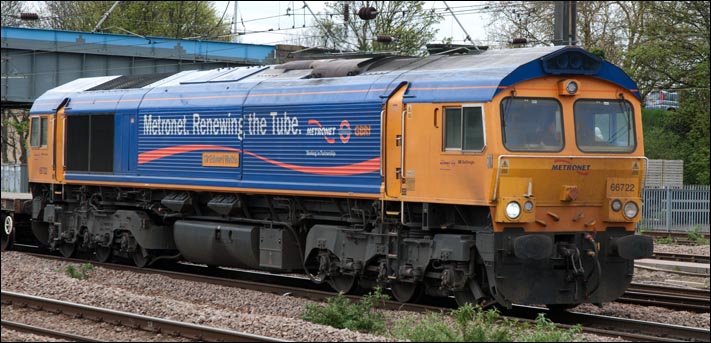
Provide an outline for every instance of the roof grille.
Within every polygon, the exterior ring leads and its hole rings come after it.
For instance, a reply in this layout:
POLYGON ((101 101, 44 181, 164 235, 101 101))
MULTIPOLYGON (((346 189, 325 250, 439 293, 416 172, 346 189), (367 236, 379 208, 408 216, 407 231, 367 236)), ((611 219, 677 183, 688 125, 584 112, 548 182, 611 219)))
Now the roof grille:
POLYGON ((106 90, 121 89, 140 88, 175 74, 176 73, 161 73, 159 74, 129 75, 119 77, 94 87, 87 90, 88 91, 106 90))

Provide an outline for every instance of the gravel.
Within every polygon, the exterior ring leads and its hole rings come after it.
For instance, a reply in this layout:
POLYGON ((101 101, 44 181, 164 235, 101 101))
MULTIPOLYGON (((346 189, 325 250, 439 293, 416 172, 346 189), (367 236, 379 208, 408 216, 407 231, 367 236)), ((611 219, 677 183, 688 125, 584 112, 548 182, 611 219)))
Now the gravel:
MULTIPOLYGON (((154 333, 122 326, 118 326, 104 322, 97 322, 92 320, 76 318, 68 315, 57 314, 9 305, 2 305, 2 319, 29 325, 35 325, 44 328, 100 340, 107 340, 106 337, 121 337, 121 341, 142 342, 158 342, 165 341, 188 342, 188 339, 170 336, 165 336, 159 333, 154 333)), ((23 338, 17 337, 17 340, 38 341, 54 341, 57 339, 46 337, 39 339, 36 335, 21 333, 13 331, 12 338, 16 334, 35 336, 23 338)), ((3 330, 3 341, 12 341, 16 339, 5 338, 5 330, 3 330)))
MULTIPOLYGON (((710 313, 697 313, 682 311, 677 311, 659 307, 634 305, 614 302, 603 304, 602 308, 587 303, 576 307, 572 311, 643 320, 647 320, 677 325, 698 327, 710 329, 710 313)), ((633 282, 640 283, 673 286, 699 284, 701 288, 709 289, 709 277, 694 277, 636 268, 633 282)), ((709 246, 695 246, 655 244, 654 252, 702 255, 709 256, 709 246)))
MULTIPOLYGON (((36 335, 3 328, 0 334, 0 341, 5 342, 67 342, 66 340, 58 339, 46 336, 40 336, 36 335)), ((3 309, 4 312, 4 306, 3 309)))
MULTIPOLYGON (((66 276, 64 271, 70 263, 34 257, 11 251, 2 253, 1 289, 146 315, 223 328, 294 341, 393 341, 393 338, 379 336, 310 323, 300 319, 306 304, 315 302, 309 300, 203 283, 179 280, 160 275, 111 270, 95 266, 88 280, 78 280, 66 276)), ((578 306, 574 311, 596 313, 630 318, 651 320, 674 324, 709 327, 709 313, 700 314, 634 305, 611 303, 599 308, 589 305, 578 306)), ((129 329, 116 330, 116 326, 109 326, 105 336, 101 336, 102 340, 127 341, 139 333, 129 333, 129 329)), ((46 337, 30 336, 10 330, 2 330, 2 341, 45 341, 46 337)), ((45 323, 55 322, 65 326, 79 327, 83 325, 96 332, 98 324, 83 324, 67 325, 66 318, 56 315, 43 315, 45 323)), ((413 313, 405 311, 384 311, 390 324, 413 313)), ((612 341, 609 337, 581 334, 579 341, 612 341)), ((2 306, 2 319, 21 312, 11 306, 2 306)), ((153 340, 177 340, 172 337, 164 336, 153 340)), ((136 340, 151 341, 149 337, 136 336, 136 340)), ((662 251, 657 244, 655 251, 662 251)), ((664 246, 664 252, 671 246, 664 246)), ((639 269, 635 274, 643 274, 639 269)))
MULTIPOLYGON (((172 279, 161 275, 136 273, 95 267, 90 273, 89 279, 84 281, 67 277, 63 271, 70 263, 33 257, 15 252, 2 252, 1 282, 3 290, 16 292, 151 316, 246 332, 253 334, 295 341, 394 341, 389 338, 310 323, 299 319, 305 304, 312 301, 240 289, 172 279)), ((127 340, 123 332, 117 332, 112 336, 102 337, 103 340, 127 340)), ((50 316, 48 321, 62 321, 50 316)), ((5 319, 5 310, 2 315, 5 319)))

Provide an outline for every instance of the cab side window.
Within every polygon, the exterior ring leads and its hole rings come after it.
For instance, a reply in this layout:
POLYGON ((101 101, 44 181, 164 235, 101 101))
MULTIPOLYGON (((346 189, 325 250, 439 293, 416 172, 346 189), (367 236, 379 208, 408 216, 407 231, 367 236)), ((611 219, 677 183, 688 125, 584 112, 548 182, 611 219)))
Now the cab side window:
POLYGON ((444 108, 444 151, 474 151, 478 152, 482 151, 485 145, 485 141, 483 117, 483 111, 481 106, 466 106, 454 108, 444 108))
POLYGON ((31 131, 30 144, 32 148, 47 147, 47 133, 48 135, 47 126, 47 117, 32 117, 31 122, 31 131))

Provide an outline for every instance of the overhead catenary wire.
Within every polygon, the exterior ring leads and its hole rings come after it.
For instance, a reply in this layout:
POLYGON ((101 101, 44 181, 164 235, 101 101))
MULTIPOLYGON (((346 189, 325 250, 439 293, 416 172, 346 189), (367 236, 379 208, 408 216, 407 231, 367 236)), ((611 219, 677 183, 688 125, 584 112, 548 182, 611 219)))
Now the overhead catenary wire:
POLYGON ((356 45, 351 42, 349 42, 336 36, 331 30, 331 29, 322 24, 321 22, 311 9, 306 2, 307 1, 303 1, 304 7, 309 10, 313 17, 321 28, 323 30, 335 41, 339 41, 348 45, 354 46, 356 45))
POLYGON ((461 23, 456 16, 451 10, 448 5, 446 1, 443 1, 443 2, 449 11, 452 13, 453 17, 459 25, 462 30, 465 34, 466 35, 465 40, 469 40, 473 45, 476 50, 479 51, 479 47, 478 49, 477 44, 474 43, 470 36, 467 32, 463 25, 461 23))
MULTIPOLYGON (((246 25, 248 23, 284 17, 293 16, 295 21, 295 14, 292 9, 291 13, 281 14, 250 19, 245 20, 239 16, 235 15, 230 22, 222 22, 216 26, 223 26, 230 25, 230 29, 234 27, 233 36, 238 36, 271 31, 297 30, 306 28, 306 25, 297 28, 294 24, 291 28, 273 28, 270 30, 247 30, 246 25), (243 31, 238 33, 236 29, 237 23, 242 24, 243 31)), ((516 3, 505 6, 494 3, 489 3, 485 4, 477 4, 438 8, 434 3, 431 11, 440 15, 449 16, 454 16, 457 14, 468 14, 493 12, 519 6, 522 6, 516 3)), ((318 25, 323 29, 322 16, 331 17, 340 15, 340 13, 331 13, 327 11, 314 13, 305 1, 303 1, 304 5, 301 9, 307 8, 318 25)), ((162 25, 168 25, 173 23, 158 22, 150 20, 146 20, 122 18, 122 20, 139 23, 148 23, 162 25)), ((324 30, 331 38, 339 42, 347 44, 352 47, 356 45, 343 38, 334 35, 332 31, 324 30)), ((39 18, 42 21, 48 20, 50 17, 39 18)), ((466 41, 471 41, 471 36, 463 40, 466 41)), ((221 35, 213 37, 226 37, 229 35, 221 35)), ((459 39, 455 39, 454 41, 459 41, 459 39)), ((76 18, 81 18, 81 15, 76 18)), ((84 17, 89 19, 89 16, 84 17)), ((57 17, 52 18, 57 19, 57 17)))
POLYGON ((92 32, 96 32, 101 26, 108 17, 113 10, 119 5, 120 1, 115 1, 114 3, 108 11, 106 12, 105 13, 101 19, 97 24, 92 31, 92 32))
MULTIPOLYGON (((285 37, 280 40, 270 40, 269 43, 261 42, 257 44, 278 44, 282 42, 287 42, 301 36, 305 39, 311 39, 315 37, 304 34, 303 29, 308 27, 304 23, 303 27, 297 27, 293 24, 292 27, 263 29, 264 30, 250 30, 246 28, 250 23, 277 18, 292 16, 294 21, 296 13, 293 10, 288 13, 249 19, 245 20, 241 16, 240 10, 230 22, 219 22, 217 26, 223 26, 230 25, 230 28, 236 27, 238 23, 242 24, 242 31, 238 33, 235 29, 232 33, 209 37, 211 39, 242 36, 264 33, 273 33, 280 32, 285 37), (286 34, 290 30, 297 30, 295 34, 286 34), (298 30, 302 30, 299 34, 298 30)), ((509 4, 505 6, 503 4, 493 3, 450 6, 446 3, 444 8, 436 7, 436 2, 433 2, 433 6, 430 13, 454 18, 461 25, 460 19, 456 16, 463 14, 490 13, 509 9, 523 6, 517 3, 509 4)), ((331 13, 327 11, 322 11, 315 13, 305 0, 304 5, 301 9, 308 9, 317 27, 320 27, 329 38, 336 42, 347 44, 346 46, 353 48, 357 45, 345 38, 334 34, 332 30, 324 29, 323 20, 324 16, 329 17, 341 15, 341 13, 331 13)), ((471 36, 464 29, 466 36, 463 40, 450 38, 452 42, 467 42, 474 43, 471 36)), ((482 41, 483 44, 491 44, 506 43, 505 41, 489 40, 482 41)), ((123 18, 131 22, 147 22, 156 23, 153 21, 123 18)), ((202 36, 204 40, 207 37, 202 36)), ((223 12, 223 19, 225 15, 223 12)), ((474 46, 478 48, 475 43, 474 46)))

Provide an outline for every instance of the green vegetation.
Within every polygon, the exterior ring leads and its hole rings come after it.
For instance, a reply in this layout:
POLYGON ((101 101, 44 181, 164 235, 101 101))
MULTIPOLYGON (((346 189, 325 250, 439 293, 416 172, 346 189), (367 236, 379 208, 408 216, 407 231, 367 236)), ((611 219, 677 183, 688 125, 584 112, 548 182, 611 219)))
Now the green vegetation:
POLYGON ((709 245, 709 240, 705 238, 703 234, 699 232, 701 228, 700 225, 697 225, 690 229, 690 230, 687 237, 689 241, 690 241, 697 245, 709 245))
POLYGON ((543 314, 539 313, 536 322, 535 326, 531 327, 524 323, 524 330, 519 332, 516 341, 523 342, 568 342, 573 341, 576 336, 582 332, 582 327, 577 325, 570 329, 566 330, 558 329, 553 322, 546 318, 543 314))
MULTIPOLYGON (((696 225, 688 231, 686 239, 692 243, 696 245, 709 245, 709 239, 706 239, 703 233, 700 233, 701 227, 700 225, 696 225)), ((679 237, 675 238, 670 235, 663 237, 655 238, 655 244, 677 244, 679 239, 683 239, 679 237)))
POLYGON ((414 315, 398 321, 390 330, 386 331, 384 314, 374 311, 375 304, 388 300, 388 296, 381 293, 380 288, 376 291, 364 297, 361 301, 352 303, 342 294, 327 300, 326 305, 308 304, 302 319, 316 323, 376 334, 385 334, 397 339, 424 342, 475 342, 479 341, 500 342, 522 341, 527 342, 563 342, 572 341, 581 331, 579 325, 569 330, 560 330, 540 313, 534 325, 506 318, 502 318, 497 310, 486 310, 469 305, 460 307, 449 315, 430 313, 419 317, 414 315))
POLYGON ((89 263, 83 263, 80 268, 76 268, 73 264, 66 267, 65 274, 70 277, 81 280, 86 280, 89 276, 89 272, 93 271, 93 265, 89 263))
POLYGON ((398 321, 390 333, 397 338, 425 342, 447 341, 452 342, 482 342, 486 341, 497 342, 514 341, 513 331, 508 330, 513 326, 513 321, 506 320, 502 323, 497 323, 500 319, 499 313, 495 310, 482 311, 482 308, 465 305, 450 313, 455 325, 447 325, 447 316, 432 313, 427 315, 422 319, 408 318, 398 321))
POLYGON ((399 339, 407 339, 412 341, 429 342, 447 341, 452 342, 509 342, 513 341, 530 342, 564 342, 573 341, 576 335, 581 332, 581 328, 577 326, 569 330, 560 330, 542 314, 537 317, 536 324, 532 326, 527 323, 522 324, 515 320, 504 318, 495 310, 484 310, 467 304, 450 313, 454 321, 453 325, 447 324, 447 316, 431 313, 418 320, 413 317, 398 321, 391 331, 391 335, 399 339))
POLYGON ((674 244, 676 243, 674 239, 673 239, 670 234, 669 236, 658 238, 655 239, 655 244, 660 244, 667 245, 674 244))
MULTIPOLYGON (((119 34, 127 34, 137 36, 156 36, 176 38, 185 38, 192 37, 208 40, 229 40, 229 24, 222 16, 224 11, 218 14, 213 3, 206 1, 122 1, 114 9, 102 24, 100 32, 119 34)), ((45 1, 42 11, 46 16, 45 24, 53 29, 91 32, 114 4, 114 1, 45 1)))
POLYGON ((328 325, 340 329, 344 328, 363 332, 380 333, 385 331, 384 317, 382 313, 375 312, 373 308, 378 302, 386 301, 389 297, 381 293, 380 289, 376 288, 375 292, 367 295, 359 302, 353 303, 341 293, 336 297, 328 299, 325 306, 314 304, 307 304, 302 319, 314 323, 328 325))

